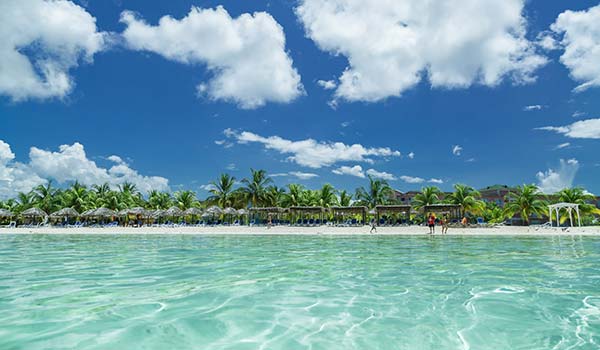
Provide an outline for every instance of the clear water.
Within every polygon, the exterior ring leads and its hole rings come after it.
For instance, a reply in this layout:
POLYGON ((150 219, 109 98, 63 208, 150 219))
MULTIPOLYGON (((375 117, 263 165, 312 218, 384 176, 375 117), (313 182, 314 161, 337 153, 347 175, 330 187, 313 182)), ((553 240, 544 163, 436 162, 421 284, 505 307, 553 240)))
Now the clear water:
POLYGON ((598 349, 600 345, 600 239, 589 237, 410 237, 252 236, 123 236, 22 235, 0 237, 0 349, 454 349, 598 349))

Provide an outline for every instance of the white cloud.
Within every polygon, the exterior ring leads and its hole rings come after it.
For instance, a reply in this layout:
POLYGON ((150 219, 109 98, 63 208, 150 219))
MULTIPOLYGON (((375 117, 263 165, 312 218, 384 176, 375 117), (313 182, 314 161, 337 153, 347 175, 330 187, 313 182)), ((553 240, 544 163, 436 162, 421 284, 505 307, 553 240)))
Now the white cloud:
POLYGON ((267 12, 245 13, 234 19, 221 5, 213 9, 204 9, 193 7, 187 16, 179 20, 169 16, 162 17, 157 26, 153 26, 138 18, 132 12, 126 11, 121 14, 121 21, 127 25, 123 35, 129 47, 135 50, 154 52, 170 60, 192 65, 205 65, 213 74, 212 79, 198 86, 198 92, 216 100, 232 101, 247 109, 257 108, 268 102, 288 103, 304 93, 299 74, 293 66, 291 59, 285 50, 285 37, 282 27, 267 12))
POLYGON ((553 131, 559 133, 563 134, 568 137, 573 138, 596 139, 600 139, 600 118, 595 119, 580 120, 569 125, 556 127, 554 126, 549 126, 537 128, 539 130, 553 131))
POLYGON ((524 0, 448 0, 426 1, 398 0, 373 1, 353 0, 301 0, 295 12, 305 27, 306 33, 321 49, 334 55, 344 55, 348 60, 348 66, 338 79, 339 83, 333 98, 351 101, 377 101, 393 96, 400 96, 404 91, 413 87, 426 77, 433 87, 454 88, 465 88, 475 84, 495 86, 507 77, 516 83, 527 83, 535 80, 534 71, 548 61, 535 53, 535 44, 526 39, 527 20, 523 15, 524 0))
POLYGON ((570 71, 571 77, 576 81, 581 83, 574 91, 581 91, 593 86, 597 87, 600 86, 600 49, 600 5, 581 11, 574 11, 568 10, 560 14, 550 29, 562 37, 559 44, 564 48, 564 52, 559 59, 570 71))
POLYGON ((71 181, 78 181, 83 184, 88 185, 107 183, 114 187, 125 182, 129 182, 135 184, 138 190, 143 193, 147 193, 153 189, 163 191, 169 190, 168 180, 163 177, 142 175, 125 163, 117 156, 110 157, 115 164, 108 169, 100 167, 93 161, 88 159, 83 145, 79 143, 75 143, 71 145, 61 145, 57 152, 43 150, 35 147, 31 147, 29 155, 30 159, 29 167, 38 175, 45 178, 51 178, 55 180, 59 183, 63 183, 71 181))
POLYGON ((372 176, 373 178, 377 178, 389 181, 393 181, 398 179, 392 174, 385 172, 380 172, 374 169, 368 169, 366 172, 366 174, 372 176))
POLYGON ((337 86, 336 82, 333 80, 326 80, 328 81, 322 80, 318 80, 317 83, 320 86, 324 89, 327 90, 335 89, 337 86))
POLYGON ((226 168, 227 170, 232 171, 237 170, 236 164, 235 163, 231 163, 227 165, 226 168))
POLYGON ((318 177, 319 175, 312 173, 303 172, 297 171, 290 171, 292 172, 282 173, 276 173, 269 176, 274 177, 283 177, 292 176, 302 180, 307 180, 318 177))
POLYGON ((210 191, 216 188, 213 184, 203 184, 205 185, 200 185, 199 188, 208 192, 209 191, 210 191))
POLYGON ((439 184, 443 184, 444 182, 443 180, 435 178, 432 178, 428 180, 428 182, 433 183, 439 184))
POLYGON ((326 166, 330 166, 338 162, 346 162, 351 161, 373 163, 372 157, 396 157, 401 155, 399 151, 396 151, 389 148, 371 148, 365 147, 359 144, 348 145, 340 142, 321 142, 311 139, 307 139, 299 141, 292 141, 276 136, 264 137, 250 132, 244 131, 238 133, 230 129, 226 129, 223 133, 227 136, 236 139, 238 143, 242 144, 251 142, 263 144, 266 149, 271 149, 283 154, 292 154, 287 159, 302 166, 313 168, 320 168, 326 166))
POLYGON ((417 183, 421 183, 425 182, 425 179, 418 177, 416 177, 404 175, 399 177, 401 178, 400 179, 405 182, 408 183, 413 183, 413 184, 417 183))
POLYGON ((562 149, 570 146, 570 143, 568 142, 564 142, 566 143, 562 143, 556 146, 555 149, 562 149))
POLYGON ((1 140, 0 141, 0 199, 5 199, 14 197, 20 192, 28 192, 37 185, 44 184, 48 181, 40 177, 28 166, 22 163, 14 161, 15 155, 11 150, 10 145, 1 140))
POLYGON ((523 108, 524 111, 530 111, 541 110, 545 107, 541 105, 528 105, 523 108))
POLYGON ((452 147, 452 151, 453 155, 458 156, 460 156, 463 149, 460 145, 455 145, 452 147))
POLYGON ((356 165, 351 167, 347 166, 342 166, 336 169, 332 170, 333 173, 339 175, 349 175, 362 178, 365 178, 365 175, 361 166, 360 165, 356 165))
POLYGON ((340 124, 340 125, 344 128, 348 127, 351 123, 349 121, 345 121, 340 124))
POLYGON ((579 162, 575 159, 571 159, 567 160, 561 159, 559 168, 558 170, 550 169, 544 172, 538 172, 536 176, 538 180, 538 185, 541 191, 548 194, 554 193, 566 188, 572 187, 575 176, 579 168, 579 162))
POLYGON ((413 159, 414 159, 415 155, 415 154, 414 152, 410 152, 408 155, 408 158, 413 159))
POLYGON ((102 50, 106 35, 97 31, 95 20, 86 10, 70 1, 61 0, 55 1, 29 0, 1 0, 0 8, 0 94, 8 96, 15 102, 31 98, 44 99, 56 97, 61 98, 66 96, 75 85, 69 71, 78 66, 80 60, 91 62, 94 54, 102 50))

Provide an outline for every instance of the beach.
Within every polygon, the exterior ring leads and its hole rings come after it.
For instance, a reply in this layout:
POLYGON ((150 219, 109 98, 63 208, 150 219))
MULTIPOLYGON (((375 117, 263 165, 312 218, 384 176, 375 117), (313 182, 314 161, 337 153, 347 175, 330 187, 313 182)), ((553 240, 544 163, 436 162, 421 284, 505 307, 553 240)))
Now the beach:
MULTIPOLYGON (((270 228, 263 226, 178 226, 174 227, 88 227, 72 228, 50 227, 28 228, 23 227, 11 228, 0 228, 0 234, 133 234, 147 235, 158 234, 220 235, 351 235, 429 235, 428 227, 420 226, 377 227, 377 232, 370 233, 370 226, 345 227, 325 226, 304 227, 300 226, 274 226, 270 228)), ((530 226, 500 226, 496 227, 482 227, 450 228, 447 235, 454 236, 458 235, 465 236, 506 236, 531 235, 540 236, 571 235, 600 236, 600 226, 572 227, 553 228, 530 226)), ((436 227, 435 236, 442 236, 440 227, 436 227)))

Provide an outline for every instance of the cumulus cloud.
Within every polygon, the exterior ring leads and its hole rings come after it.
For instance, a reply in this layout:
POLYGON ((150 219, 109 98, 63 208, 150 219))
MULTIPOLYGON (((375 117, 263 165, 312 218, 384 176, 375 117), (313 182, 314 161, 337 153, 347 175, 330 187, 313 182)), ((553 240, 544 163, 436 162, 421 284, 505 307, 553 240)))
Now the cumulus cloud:
POLYGON ((333 173, 339 175, 348 175, 357 177, 361 178, 365 178, 365 175, 361 166, 360 165, 356 165, 351 167, 349 166, 342 166, 336 169, 332 170, 333 173))
POLYGON ((285 37, 282 27, 267 12, 245 13, 234 19, 221 5, 213 9, 204 9, 193 7, 187 16, 181 19, 165 16, 161 18, 156 26, 150 25, 130 11, 126 11, 121 14, 121 22, 128 26, 122 34, 127 44, 131 49, 152 52, 179 63, 194 65, 205 65, 213 75, 212 79, 198 86, 198 92, 214 100, 233 101, 243 108, 250 109, 262 106, 269 102, 288 103, 304 93, 300 77, 285 49, 285 37))
POLYGON ((399 177, 400 179, 401 180, 407 183, 415 184, 427 182, 432 183, 439 184, 443 184, 444 182, 443 180, 435 178, 431 178, 428 180, 425 179, 420 177, 416 177, 405 175, 399 177))
POLYGON ((333 80, 326 80, 328 81, 322 80, 318 80, 317 83, 320 86, 324 89, 327 90, 335 89, 337 86, 336 82, 333 80))
POLYGON ((460 145, 455 145, 452 147, 452 151, 453 155, 458 156, 460 156, 463 149, 460 145))
POLYGON ((69 71, 78 66, 80 61, 91 62, 94 54, 102 50, 105 43, 105 34, 97 31, 96 20, 83 8, 70 1, 62 0, 51 1, 35 0, 2 0, 0 6, 0 95, 5 95, 16 101, 31 99, 63 98, 72 90, 74 83, 69 71))
POLYGON ((4 199, 14 197, 20 192, 27 192, 38 185, 46 183, 46 180, 37 175, 28 165, 15 161, 15 155, 11 150, 10 145, 1 140, 0 141, 0 199, 4 199))
POLYGON ((450 88, 465 88, 475 84, 495 86, 507 77, 515 83, 527 83, 535 80, 534 73, 536 69, 545 64, 547 60, 535 52, 535 44, 526 39, 527 20, 523 15, 524 0, 458 0, 416 1, 406 0, 384 1, 342 0, 301 0, 295 12, 305 27, 306 33, 321 49, 334 55, 344 55, 348 60, 348 65, 339 78, 334 98, 350 101, 377 101, 393 96, 399 96, 425 78, 435 87, 450 88))
POLYGON ((285 177, 290 176, 295 177, 301 180, 307 180, 318 177, 320 175, 313 173, 304 172, 296 171, 290 171, 292 172, 280 173, 276 173, 271 175, 271 177, 285 177))
POLYGON ((18 192, 28 192, 35 186, 46 183, 48 178, 61 183, 76 181, 88 185, 107 183, 114 188, 118 185, 127 182, 133 183, 143 193, 148 193, 151 189, 164 191, 169 190, 168 180, 162 177, 154 176, 145 176, 140 174, 123 161, 121 157, 114 155, 106 158, 114 163, 110 168, 102 168, 87 157, 83 145, 76 143, 69 145, 61 145, 58 151, 48 151, 34 147, 30 147, 29 164, 21 163, 14 160, 15 156, 8 144, 0 140, 0 198, 14 197, 18 192))
POLYGON ((560 40, 560 46, 564 49, 564 53, 560 56, 560 61, 569 69, 571 77, 576 81, 581 83, 574 91, 581 91, 591 87, 596 87, 600 86, 600 49, 600 5, 585 10, 577 11, 567 10, 559 15, 550 29, 562 38, 560 40))
POLYGON ((277 136, 264 137, 247 131, 237 132, 227 128, 224 133, 227 137, 235 139, 239 144, 252 143, 260 143, 267 149, 274 150, 282 154, 287 154, 291 155, 287 159, 300 165, 312 168, 319 168, 329 166, 339 162, 347 162, 351 161, 373 163, 373 157, 397 157, 401 155, 399 151, 396 151, 389 148, 371 148, 358 144, 347 145, 341 142, 320 142, 313 139, 308 139, 297 141, 293 141, 277 136))
POLYGON ((374 169, 368 169, 366 172, 367 175, 369 175, 374 178, 377 178, 389 181, 392 181, 397 180, 396 176, 390 173, 385 172, 381 172, 374 169))
POLYGON ((414 152, 410 152, 408 155, 409 160, 410 159, 414 159, 415 155, 415 154, 414 152))
POLYGON ((30 148, 30 166, 37 174, 46 178, 51 178, 60 183, 72 181, 78 181, 83 184, 88 185, 107 183, 114 187, 125 182, 134 183, 140 192, 147 193, 152 190, 158 190, 162 191, 169 190, 168 182, 167 178, 155 176, 145 176, 140 174, 135 170, 131 168, 117 156, 111 156, 111 161, 116 163, 107 169, 100 167, 93 161, 88 158, 83 145, 79 143, 75 143, 71 145, 61 145, 56 152, 44 150, 34 147, 30 148))
POLYGON ((552 131, 559 133, 571 138, 594 139, 600 139, 600 118, 595 119, 581 120, 565 126, 549 126, 537 128, 537 130, 541 130, 552 131))
POLYGON ((579 168, 579 162, 575 159, 571 159, 567 160, 561 159, 558 170, 550 169, 544 172, 538 172, 536 176, 538 180, 538 186, 543 193, 551 194, 559 191, 563 189, 572 187, 575 176, 579 168))
POLYGON ((562 143, 556 146, 555 149, 562 149, 570 146, 570 143, 568 142, 564 142, 566 143, 562 143))

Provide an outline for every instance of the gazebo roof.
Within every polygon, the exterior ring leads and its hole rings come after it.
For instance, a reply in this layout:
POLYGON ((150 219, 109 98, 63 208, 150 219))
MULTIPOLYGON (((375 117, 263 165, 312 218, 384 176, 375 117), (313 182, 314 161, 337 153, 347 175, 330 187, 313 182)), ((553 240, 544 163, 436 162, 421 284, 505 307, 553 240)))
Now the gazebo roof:
POLYGON ((325 211, 325 208, 324 208, 320 206, 293 206, 288 209, 292 212, 292 211, 299 212, 305 212, 320 213, 325 211))
POLYGON ((559 202, 561 203, 557 203, 548 205, 549 208, 552 209, 571 208, 578 208, 579 206, 579 204, 573 203, 559 202))

